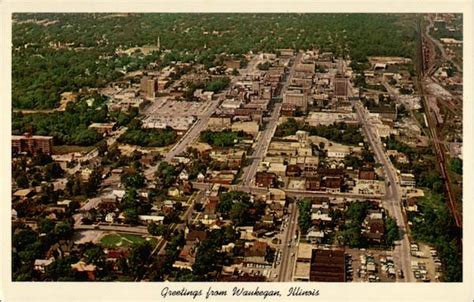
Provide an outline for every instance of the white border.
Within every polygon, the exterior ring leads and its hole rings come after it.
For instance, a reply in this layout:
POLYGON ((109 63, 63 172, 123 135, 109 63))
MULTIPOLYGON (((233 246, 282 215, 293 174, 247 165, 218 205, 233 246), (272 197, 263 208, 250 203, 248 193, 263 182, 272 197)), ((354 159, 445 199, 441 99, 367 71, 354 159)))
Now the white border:
MULTIPOLYGON (((234 286, 243 285, 239 283, 128 283, 121 282, 109 283, 79 283, 11 282, 11 226, 10 219, 11 181, 10 152, 11 112, 11 13, 16 12, 204 12, 383 12, 410 13, 455 12, 464 14, 464 144, 463 148, 464 168, 464 239, 463 256, 464 270, 462 283, 398 283, 394 284, 342 283, 298 283, 305 289, 318 288, 322 296, 310 298, 293 298, 265 299, 283 301, 291 300, 354 301, 474 301, 473 266, 472 256, 474 255, 473 232, 473 223, 470 217, 474 206, 471 200, 474 196, 472 186, 474 182, 472 175, 473 159, 469 154, 474 154, 472 140, 474 132, 473 117, 473 50, 472 45, 473 31, 473 3, 468 0, 406 0, 402 1, 370 0, 363 1, 351 0, 341 1, 331 0, 319 1, 299 0, 287 1, 243 0, 239 1, 203 0, 156 2, 158 1, 109 1, 77 0, 55 1, 0 1, 1 31, 0 58, 0 92, 5 117, 1 119, 0 133, 3 147, 0 151, 3 178, 0 185, 0 193, 3 198, 0 205, 2 231, 0 235, 2 245, 0 268, 1 274, 0 301, 122 301, 126 300, 141 301, 161 301, 160 291, 165 285, 179 290, 183 285, 188 289, 206 289, 211 286, 215 289, 227 289, 230 293, 234 286)), ((283 295, 288 288, 297 283, 244 283, 246 288, 251 289, 257 286, 266 289, 280 289, 283 295)), ((229 296, 224 298, 214 298, 207 301, 230 301, 243 299, 262 302, 263 298, 243 298, 229 296)), ((193 300, 190 298, 167 298, 168 301, 193 300)), ((195 301, 205 300, 198 297, 195 301)))

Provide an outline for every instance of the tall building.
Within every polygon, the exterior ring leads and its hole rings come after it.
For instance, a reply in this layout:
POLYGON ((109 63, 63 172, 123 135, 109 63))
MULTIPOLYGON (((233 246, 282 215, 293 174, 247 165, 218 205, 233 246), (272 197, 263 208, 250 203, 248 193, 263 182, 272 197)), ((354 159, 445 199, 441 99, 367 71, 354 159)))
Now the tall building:
POLYGON ((334 80, 334 95, 337 97, 347 97, 348 93, 348 79, 341 75, 336 75, 335 79, 334 80))
POLYGON ((261 97, 262 99, 271 100, 272 98, 272 87, 270 86, 265 86, 261 88, 261 97))
POLYGON ((29 133, 25 133, 24 135, 20 136, 12 136, 12 149, 13 153, 20 153, 24 152, 32 154, 35 154, 39 152, 50 155, 52 153, 53 141, 53 136, 34 136, 29 133))
POLYGON ((156 79, 152 79, 148 77, 143 77, 141 80, 140 87, 141 91, 145 94, 146 97, 151 98, 155 97, 158 90, 158 84, 156 79))
POLYGON ((307 110, 308 103, 308 99, 307 95, 300 90, 296 90, 294 91, 288 91, 284 93, 283 99, 282 108, 285 108, 286 111, 290 110, 295 111, 293 110, 299 109, 304 112, 307 110))

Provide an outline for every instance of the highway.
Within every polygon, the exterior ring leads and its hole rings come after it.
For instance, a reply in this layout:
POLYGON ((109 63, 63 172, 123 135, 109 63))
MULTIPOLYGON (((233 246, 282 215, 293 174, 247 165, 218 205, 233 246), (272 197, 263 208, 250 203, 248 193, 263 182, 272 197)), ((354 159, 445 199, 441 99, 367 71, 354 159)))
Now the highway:
MULTIPOLYGON (((254 181, 256 173, 260 164, 266 153, 269 145, 277 127, 281 109, 282 105, 281 103, 275 103, 270 119, 265 129, 261 133, 258 139, 255 143, 255 149, 251 156, 252 162, 244 171, 242 177, 242 185, 247 186, 254 181)), ((298 53, 290 69, 289 73, 281 90, 279 95, 283 96, 289 84, 291 79, 294 75, 296 66, 302 58, 302 53, 298 53)))
POLYGON ((380 138, 374 134, 372 127, 368 124, 367 119, 366 111, 363 107, 360 101, 354 101, 353 104, 356 109, 357 116, 367 139, 370 144, 378 162, 383 166, 387 181, 388 179, 389 184, 386 188, 386 195, 383 201, 391 216, 395 219, 401 235, 402 239, 395 243, 394 255, 394 259, 398 267, 404 271, 406 277, 403 280, 410 283, 413 279, 413 275, 411 271, 411 264, 410 245, 401 206, 401 191, 396 170, 384 152, 380 138))

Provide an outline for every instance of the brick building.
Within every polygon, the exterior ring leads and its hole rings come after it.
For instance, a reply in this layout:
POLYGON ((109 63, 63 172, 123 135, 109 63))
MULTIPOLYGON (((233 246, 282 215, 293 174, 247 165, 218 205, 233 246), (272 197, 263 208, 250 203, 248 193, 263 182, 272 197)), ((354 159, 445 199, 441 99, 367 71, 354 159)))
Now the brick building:
POLYGON ((325 282, 345 282, 346 280, 345 257, 345 253, 344 249, 327 250, 313 249, 311 257, 310 281, 325 282))
POLYGON ((20 153, 24 152, 32 154, 37 154, 35 153, 41 152, 45 154, 51 155, 52 151, 53 143, 53 136, 37 136, 26 133, 22 136, 12 136, 12 149, 13 153, 20 153))
POLYGON ((337 97, 347 97, 348 93, 348 79, 342 76, 338 75, 337 75, 334 80, 334 95, 337 97))
POLYGON ((155 97, 156 93, 158 90, 158 83, 156 79, 152 79, 148 77, 144 77, 141 79, 140 86, 140 90, 144 93, 146 97, 152 98, 155 97))

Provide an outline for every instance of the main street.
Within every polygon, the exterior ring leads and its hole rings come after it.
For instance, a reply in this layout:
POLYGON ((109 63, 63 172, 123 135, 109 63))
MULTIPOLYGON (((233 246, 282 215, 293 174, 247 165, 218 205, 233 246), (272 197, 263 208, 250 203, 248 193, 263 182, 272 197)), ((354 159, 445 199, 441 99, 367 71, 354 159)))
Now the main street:
POLYGON ((386 178, 388 182, 386 188, 386 195, 383 200, 384 204, 391 216, 395 218, 398 227, 402 238, 394 244, 396 244, 394 251, 394 259, 398 267, 404 271, 406 278, 403 280, 410 283, 413 277, 411 270, 411 266, 410 245, 401 206, 401 189, 398 180, 397 172, 392 164, 383 150, 380 138, 374 134, 372 126, 367 123, 367 114, 366 110, 362 105, 360 101, 354 101, 353 104, 356 110, 357 116, 367 139, 372 148, 377 160, 382 166, 385 172, 386 178))
MULTIPOLYGON (((267 151, 268 147, 275 132, 277 127, 278 121, 280 114, 282 103, 276 103, 271 114, 271 117, 265 129, 261 132, 259 137, 255 143, 255 149, 251 156, 253 162, 247 167, 246 167, 242 176, 242 184, 247 187, 254 179, 258 168, 267 151)), ((287 89, 289 85, 291 79, 294 75, 296 66, 302 58, 302 53, 298 53, 291 67, 288 75, 286 79, 280 92, 280 96, 283 96, 287 89)))
POLYGON ((294 239, 298 223, 297 216, 298 218, 298 208, 296 203, 291 203, 288 208, 289 212, 290 212, 285 231, 283 239, 281 243, 281 251, 282 255, 280 268, 277 280, 281 282, 285 282, 292 281, 294 264, 295 264, 295 249, 297 245, 294 239))

